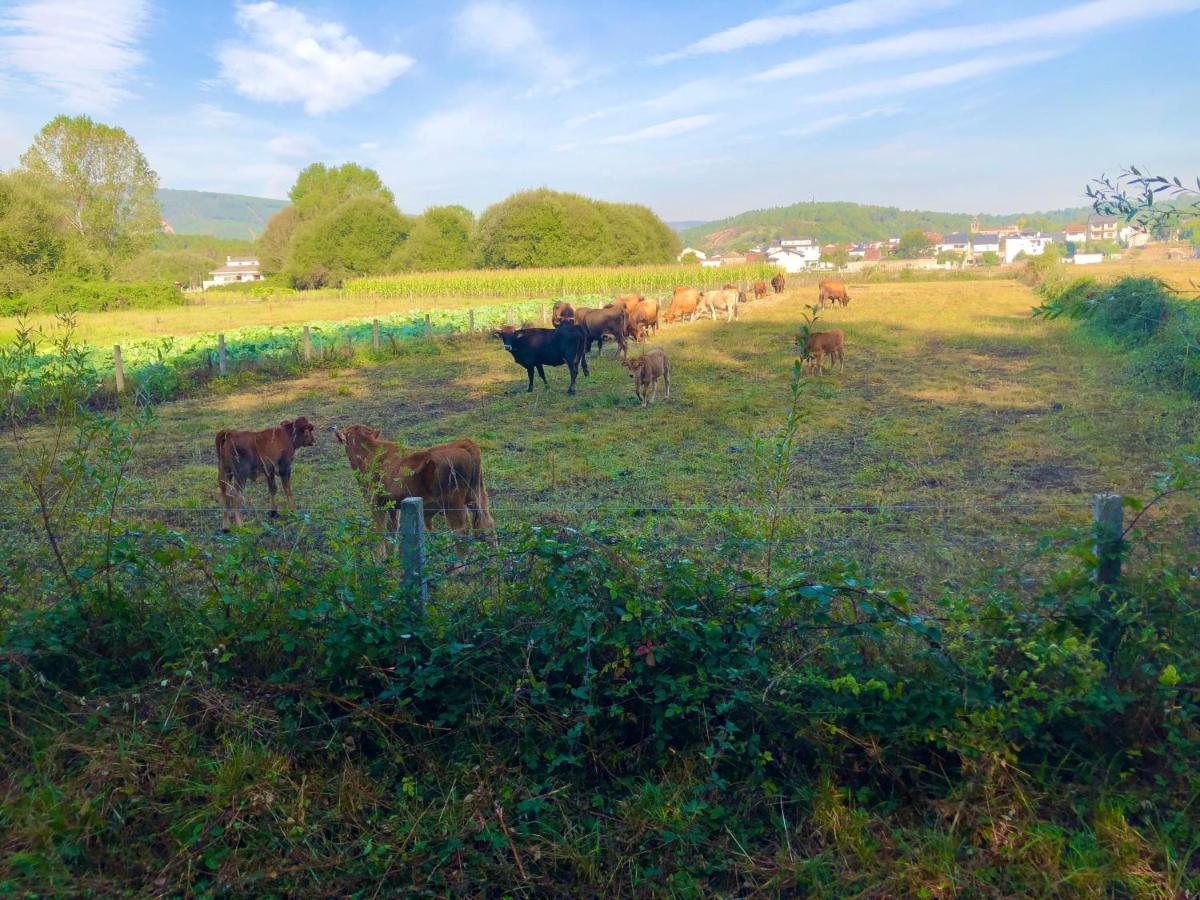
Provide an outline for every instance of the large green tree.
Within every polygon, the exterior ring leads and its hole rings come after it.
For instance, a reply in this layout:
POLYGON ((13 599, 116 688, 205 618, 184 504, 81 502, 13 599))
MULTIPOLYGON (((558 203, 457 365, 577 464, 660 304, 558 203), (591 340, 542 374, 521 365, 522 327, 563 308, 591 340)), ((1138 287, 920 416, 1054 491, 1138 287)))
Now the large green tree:
POLYGON ((63 265, 68 244, 59 224, 59 213, 48 194, 23 173, 0 174, 0 298, 22 293, 63 265))
POLYGON ((645 207, 592 200, 577 194, 557 192, 544 188, 516 193, 485 210, 479 221, 477 259, 482 266, 498 268, 603 265, 671 262, 679 249, 679 239, 655 214, 645 207))
POLYGON ((910 229, 902 234, 895 249, 895 254, 901 258, 908 259, 914 259, 927 256, 932 249, 933 243, 921 229, 910 229))
POLYGON ((290 244, 300 219, 296 205, 288 205, 270 217, 258 244, 258 252, 261 269, 265 272, 272 273, 283 271, 288 260, 290 244))
POLYGON ((317 287, 327 283, 336 283, 347 277, 381 273, 387 270, 387 261, 407 235, 412 221, 400 213, 391 200, 380 195, 361 195, 347 199, 335 209, 312 221, 302 222, 297 228, 291 243, 287 271, 293 283, 301 287, 317 287))
POLYGON ((107 274, 114 262, 130 256, 149 244, 160 225, 160 211, 154 196, 159 181, 135 141, 125 130, 99 123, 86 116, 57 116, 41 129, 20 160, 23 170, 45 189, 59 211, 64 228, 70 231, 107 274))
POLYGON ((309 221, 335 209, 351 198, 361 196, 380 197, 394 204, 394 196, 374 170, 354 163, 328 167, 321 163, 313 163, 300 172, 295 183, 289 192, 289 197, 300 220, 309 221))
POLYGON ((389 268, 396 270, 431 271, 464 269, 471 267, 474 257, 475 218, 471 211, 461 206, 431 207, 413 221, 412 228, 404 242, 398 247, 389 263, 389 268))

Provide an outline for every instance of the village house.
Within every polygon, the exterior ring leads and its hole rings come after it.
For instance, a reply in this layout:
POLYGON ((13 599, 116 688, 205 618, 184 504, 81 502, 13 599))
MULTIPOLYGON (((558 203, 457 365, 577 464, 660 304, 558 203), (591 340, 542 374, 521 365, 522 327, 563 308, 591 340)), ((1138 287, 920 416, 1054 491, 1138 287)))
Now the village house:
POLYGON ((1105 216, 1094 214, 1088 217, 1087 226, 1087 241, 1106 241, 1119 242, 1120 220, 1118 216, 1105 216))
POLYGON ((937 249, 939 253, 946 252, 954 252, 961 253, 965 255, 969 253, 971 248, 971 243, 970 236, 965 233, 952 233, 944 237, 942 241, 937 244, 937 249))
POLYGON ((211 271, 210 279, 202 281, 202 289, 206 290, 211 287, 229 284, 260 281, 264 278, 259 267, 259 261, 257 257, 239 257, 227 256, 225 265, 211 271))
POLYGON ((703 252, 690 246, 684 248, 679 254, 676 260, 681 262, 685 256, 691 254, 698 260, 702 262, 706 260, 708 256, 703 252))
POLYGON ((1048 235, 1044 235, 1039 232, 1005 237, 1003 244, 1003 256, 1005 264, 1013 262, 1019 255, 1023 254, 1027 257, 1043 255, 1047 246, 1054 243, 1053 238, 1048 235))
POLYGON ((1064 227, 1064 240, 1067 242, 1080 245, 1086 242, 1088 232, 1086 223, 1073 223, 1064 227))
POLYGON ((980 233, 972 236, 971 245, 973 255, 977 257, 990 252, 999 255, 1000 251, 1001 240, 998 234, 992 233, 980 233))
POLYGON ((821 248, 816 240, 808 238, 795 238, 793 239, 775 239, 767 252, 768 259, 789 274, 820 267, 821 248))

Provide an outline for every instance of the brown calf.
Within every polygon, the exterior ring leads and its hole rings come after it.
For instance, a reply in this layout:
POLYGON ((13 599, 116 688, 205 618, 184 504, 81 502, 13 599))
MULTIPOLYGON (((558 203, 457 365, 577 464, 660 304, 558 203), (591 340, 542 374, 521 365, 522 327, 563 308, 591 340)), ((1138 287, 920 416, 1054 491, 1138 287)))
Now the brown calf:
POLYGON ((754 297, 757 299, 761 299, 765 297, 767 293, 767 284, 762 280, 757 280, 753 286, 754 297))
POLYGON ((666 398, 670 399, 670 386, 669 365, 665 351, 660 348, 653 348, 640 357, 625 360, 624 363, 634 381, 635 392, 643 408, 656 399, 658 378, 663 378, 666 386, 666 398))
POLYGON ((786 279, 782 273, 777 273, 771 280, 771 286, 776 294, 780 293, 786 288, 786 279))
POLYGON ((345 446, 347 457, 365 498, 370 506, 378 530, 396 531, 399 520, 399 502, 410 497, 420 497, 424 502, 424 527, 430 531, 433 518, 439 513, 444 514, 452 531, 458 534, 466 534, 469 527, 477 531, 494 532, 495 524, 490 513, 482 468, 482 455, 479 446, 467 438, 408 453, 404 452, 396 443, 381 439, 379 430, 360 424, 335 432, 338 441, 345 446))
POLYGON ((803 338, 804 360, 804 368, 811 373, 814 367, 819 375, 822 370, 824 355, 829 355, 831 362, 831 369, 835 360, 840 364, 839 371, 844 371, 844 350, 845 342, 843 330, 830 330, 832 331, 810 333, 803 338))
POLYGON ((245 503, 244 488, 247 481, 254 481, 261 475, 265 476, 271 500, 271 517, 278 516, 275 475, 279 476, 289 506, 294 510, 295 504, 290 485, 291 469, 296 448, 315 445, 314 428, 307 418, 302 416, 262 431, 222 430, 217 433, 215 443, 218 467, 218 483, 223 512, 223 530, 228 531, 231 519, 240 527, 243 523, 241 508, 245 503))

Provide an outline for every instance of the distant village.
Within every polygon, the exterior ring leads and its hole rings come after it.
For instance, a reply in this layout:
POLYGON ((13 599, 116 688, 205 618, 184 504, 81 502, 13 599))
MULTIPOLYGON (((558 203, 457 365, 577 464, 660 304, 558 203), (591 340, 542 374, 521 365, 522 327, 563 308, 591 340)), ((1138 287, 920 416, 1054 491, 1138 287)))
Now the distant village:
POLYGON ((896 251, 901 242, 899 237, 865 243, 823 245, 813 238, 777 238, 765 245, 755 246, 744 252, 709 254, 688 246, 678 255, 681 261, 693 257, 705 268, 771 262, 790 274, 807 270, 836 268, 851 272, 892 259, 910 268, 946 269, 985 264, 1009 264, 1019 259, 1043 255, 1051 244, 1061 245, 1063 263, 1085 265, 1101 263, 1112 250, 1142 247, 1151 241, 1146 231, 1115 216, 1091 215, 1086 222, 1069 225, 1057 232, 1025 232, 1017 225, 983 229, 975 219, 969 233, 924 232, 929 247, 920 258, 897 259, 896 251), (840 258, 842 265, 832 261, 840 258))

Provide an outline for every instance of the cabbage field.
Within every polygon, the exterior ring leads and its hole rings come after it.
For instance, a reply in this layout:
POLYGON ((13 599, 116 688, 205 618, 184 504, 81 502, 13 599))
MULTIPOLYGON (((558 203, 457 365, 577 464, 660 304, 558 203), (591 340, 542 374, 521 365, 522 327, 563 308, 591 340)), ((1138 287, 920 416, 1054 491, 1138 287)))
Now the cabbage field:
MULTIPOLYGON (((322 365, 371 350, 373 321, 379 321, 381 352, 390 352, 402 342, 424 339, 426 317, 433 335, 464 333, 470 329, 472 312, 476 330, 494 328, 509 320, 539 322, 548 300, 531 300, 458 309, 433 309, 333 321, 308 322, 312 350, 311 365, 322 365)), ((218 333, 211 332, 178 337, 143 339, 121 345, 126 392, 148 402, 169 399, 186 391, 188 386, 207 381, 218 374, 218 333)), ((245 371, 298 371, 306 365, 303 350, 304 324, 257 326, 224 332, 229 375, 245 371)), ((23 356, 18 364, 2 366, 25 405, 36 408, 52 402, 65 360, 47 341, 23 356)), ((112 347, 81 346, 72 350, 70 366, 86 368, 102 399, 115 396, 114 356, 112 347)), ((579 305, 601 306, 612 298, 605 296, 583 295, 566 298, 579 305)), ((12 360, 14 350, 0 347, 0 354, 12 360)))

